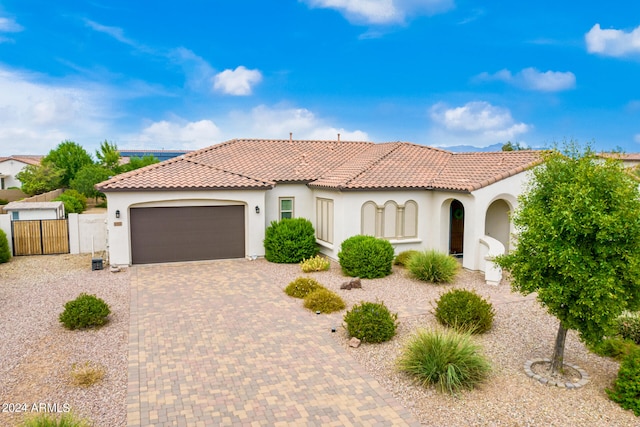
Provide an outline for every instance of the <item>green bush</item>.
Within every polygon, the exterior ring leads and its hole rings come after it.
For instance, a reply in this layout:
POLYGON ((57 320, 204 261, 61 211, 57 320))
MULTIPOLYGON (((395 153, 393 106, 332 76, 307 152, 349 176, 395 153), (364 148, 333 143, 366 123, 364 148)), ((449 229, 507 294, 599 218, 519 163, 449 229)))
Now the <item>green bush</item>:
POLYGON ((324 287, 314 279, 306 277, 299 277, 288 284, 284 291, 288 295, 292 297, 298 298, 302 298, 306 297, 309 293, 313 292, 319 289, 324 289, 324 287))
POLYGON ((423 386, 435 385, 439 391, 454 394, 463 389, 471 389, 486 379, 491 370, 491 366, 485 356, 480 353, 480 347, 472 342, 470 333, 460 333, 454 330, 438 331, 431 331, 419 330, 406 344, 398 361, 398 366, 400 370, 411 375, 423 386))
POLYGON ((268 261, 276 263, 299 263, 304 260, 316 255, 318 251, 316 242, 314 229, 310 221, 304 218, 286 218, 277 222, 272 221, 270 226, 266 229, 264 242, 265 252, 265 257, 268 261))
POLYGON ((434 250, 427 250, 416 254, 409 259, 407 266, 413 277, 423 281, 428 281, 434 283, 449 283, 453 281, 459 269, 458 261, 454 257, 434 250))
POLYGON ((617 333, 624 339, 630 340, 636 343, 636 344, 640 344, 640 312, 631 312, 627 311, 620 315, 616 320, 617 333))
POLYGON ((397 313, 392 314, 383 303, 362 302, 353 306, 351 310, 346 313, 344 317, 344 321, 347 326, 347 330, 349 335, 357 338, 364 342, 376 343, 388 341, 395 335, 397 326, 397 313))
POLYGON ((636 416, 640 416, 640 350, 635 350, 624 359, 621 363, 617 378, 614 383, 613 389, 607 389, 606 391, 611 400, 619 404, 622 408, 632 410, 636 416))
POLYGON ((339 261, 343 272, 347 275, 352 277, 369 278, 367 279, 383 277, 392 273, 392 264, 394 257, 394 250, 390 243, 386 240, 377 238, 372 236, 357 235, 349 238, 342 242, 341 250, 338 254, 339 261))
POLYGON ((71 213, 80 213, 84 211, 83 203, 72 195, 67 194, 68 191, 53 199, 55 201, 62 201, 64 205, 65 211, 66 216, 71 213))
POLYGON ((313 311, 319 311, 323 313, 330 313, 342 310, 346 307, 345 303, 339 295, 325 288, 321 288, 309 293, 305 298, 304 296, 304 307, 313 311))
POLYGON ((495 315, 495 311, 490 303, 485 300, 475 292, 463 289, 454 289, 441 295, 439 299, 436 303, 435 317, 442 325, 452 327, 462 331, 467 331, 471 333, 483 333, 491 329, 493 320, 495 315))
POLYGON ((301 262, 301 267, 303 272, 307 273, 311 272, 324 271, 329 270, 330 266, 330 262, 327 258, 317 255, 317 256, 306 259, 301 262))
POLYGON ((63 195, 69 196, 74 198, 78 200, 81 203, 83 212, 87 207, 87 198, 85 195, 74 189, 69 189, 64 191, 63 195))
POLYGON ((35 416, 29 417, 19 424, 20 427, 88 427, 91 425, 87 420, 79 419, 69 412, 70 413, 64 413, 58 418, 52 414, 42 413, 35 416))
POLYGON ((65 304, 65 310, 60 314, 59 319, 64 326, 71 330, 95 326, 100 326, 106 324, 108 320, 107 317, 110 313, 110 308, 103 300, 93 295, 82 293, 74 300, 70 301, 65 304))
POLYGON ((639 346, 632 341, 617 337, 609 337, 611 338, 606 338, 594 345, 589 345, 589 349, 596 354, 606 357, 610 357, 620 361, 632 352, 640 348, 639 346))
POLYGON ((0 205, 5 205, 9 203, 10 202, 6 199, 0 198, 0 205))
POLYGON ((420 251, 414 250, 407 250, 402 252, 401 252, 395 257, 394 261, 394 265, 399 265, 404 267, 407 266, 409 260, 413 255, 418 253, 420 251))
POLYGON ((9 245, 8 239, 6 234, 1 228, 0 230, 0 263, 4 263, 8 262, 11 258, 12 254, 9 245))

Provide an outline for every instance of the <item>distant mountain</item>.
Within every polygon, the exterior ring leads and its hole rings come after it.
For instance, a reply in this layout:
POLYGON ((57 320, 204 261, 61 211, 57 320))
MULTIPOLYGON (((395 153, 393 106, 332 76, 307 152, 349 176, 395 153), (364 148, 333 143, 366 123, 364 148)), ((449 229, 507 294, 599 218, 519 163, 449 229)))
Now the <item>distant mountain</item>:
MULTIPOLYGON (((455 152, 493 152, 502 151, 503 143, 497 143, 484 147, 480 147, 468 145, 447 146, 441 147, 437 147, 448 151, 455 152)), ((539 150, 544 149, 541 147, 532 147, 533 150, 539 150)))

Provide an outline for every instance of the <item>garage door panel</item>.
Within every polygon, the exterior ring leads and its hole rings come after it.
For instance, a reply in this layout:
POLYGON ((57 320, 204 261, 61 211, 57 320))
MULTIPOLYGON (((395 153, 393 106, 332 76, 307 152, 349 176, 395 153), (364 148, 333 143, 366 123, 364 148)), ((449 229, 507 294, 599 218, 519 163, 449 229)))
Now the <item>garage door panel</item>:
POLYGON ((132 208, 130 213, 131 217, 131 230, 132 264, 234 258, 245 257, 245 206, 196 206, 194 207, 174 207, 132 208))

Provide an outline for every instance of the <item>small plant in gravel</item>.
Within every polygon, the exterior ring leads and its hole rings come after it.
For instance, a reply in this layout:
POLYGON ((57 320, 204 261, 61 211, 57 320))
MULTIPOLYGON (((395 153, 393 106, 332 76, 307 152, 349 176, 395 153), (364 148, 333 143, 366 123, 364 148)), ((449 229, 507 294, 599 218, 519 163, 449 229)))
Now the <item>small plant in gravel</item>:
POLYGON ((444 253, 433 250, 426 250, 413 255, 408 261, 407 266, 412 276, 419 280, 435 283, 449 283, 454 280, 460 267, 458 261, 453 257, 444 253))
POLYGON ((87 420, 78 418, 70 412, 64 413, 59 417, 52 414, 43 413, 27 418, 19 424, 19 427, 88 427, 92 424, 87 420))
POLYGON ((76 299, 66 303, 64 311, 60 314, 59 319, 62 324, 67 328, 71 330, 104 325, 108 320, 107 316, 110 314, 110 308, 103 300, 94 295, 89 295, 85 293, 81 293, 76 299))
POLYGON ((88 387, 102 380, 106 373, 105 368, 99 364, 87 361, 87 362, 79 364, 73 364, 70 373, 73 385, 83 387, 88 387))
POLYGON ((389 241, 371 236, 357 235, 349 238, 342 242, 341 246, 341 250, 338 254, 339 261, 343 272, 347 275, 353 277, 367 278, 367 279, 384 277, 392 273, 392 264, 394 257, 394 251, 389 241))
POLYGON ((474 334, 481 334, 491 329, 493 321, 495 315, 495 311, 490 303, 485 300, 475 292, 463 289, 453 289, 441 295, 437 302, 434 314, 439 323, 445 326, 452 327, 462 331, 467 331, 474 334))
POLYGON ((330 261, 326 258, 319 255, 315 255, 317 256, 306 259, 301 262, 301 267, 302 271, 306 273, 313 272, 324 271, 329 270, 330 266, 330 261))
POLYGON ((286 218, 279 221, 272 221, 269 227, 266 229, 264 242, 265 252, 265 257, 268 261, 276 263, 299 263, 305 259, 315 256, 318 252, 314 229, 312 223, 308 220, 304 218, 286 218))
POLYGON ((339 295, 325 288, 320 288, 310 293, 304 297, 304 307, 313 311, 319 311, 323 313, 330 313, 342 310, 346 307, 345 303, 339 295))
POLYGON ((605 339, 594 345, 588 345, 589 349, 596 354, 601 356, 608 357, 621 361, 632 352, 640 348, 640 347, 632 341, 617 337, 610 337, 605 339))
POLYGON ((411 257, 416 254, 420 252, 416 250, 405 250, 407 251, 400 252, 394 259, 394 265, 398 265, 401 266, 406 267, 411 257))
POLYGON ((324 289, 324 287, 318 282, 315 279, 307 277, 297 277, 294 281, 290 282, 284 290, 286 294, 292 297, 298 298, 302 298, 306 297, 309 293, 313 292, 319 289, 324 289))
POLYGON ((439 391, 454 394, 465 389, 472 389, 486 379, 491 370, 490 362, 480 352, 480 347, 473 342, 469 333, 461 333, 451 329, 431 331, 420 330, 407 342, 397 363, 400 370, 411 375, 423 386, 434 385, 439 391))
POLYGON ((9 246, 8 239, 5 232, 1 229, 0 230, 0 263, 4 263, 8 262, 11 258, 12 255, 9 246))
POLYGON ((636 416, 640 416, 640 350, 636 350, 625 357, 620 366, 619 372, 612 389, 607 389, 606 391, 611 400, 619 404, 622 408, 632 410, 636 416))
POLYGON ((640 312, 633 312, 625 311, 616 319, 615 323, 617 328, 617 332, 623 339, 627 339, 632 341, 636 343, 636 344, 640 344, 640 312))
POLYGON ((377 343, 384 342, 389 340, 396 334, 397 324, 397 313, 392 314, 384 303, 362 302, 353 306, 352 309, 345 314, 344 318, 349 336, 359 338, 362 342, 377 343))

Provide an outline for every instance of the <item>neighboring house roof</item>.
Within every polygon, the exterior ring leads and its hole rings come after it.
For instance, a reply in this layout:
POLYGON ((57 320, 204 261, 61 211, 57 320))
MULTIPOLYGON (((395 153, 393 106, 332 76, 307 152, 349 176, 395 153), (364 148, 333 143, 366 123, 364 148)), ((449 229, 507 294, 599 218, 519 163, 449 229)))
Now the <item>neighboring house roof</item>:
POLYGON ((170 160, 116 176, 98 185, 100 191, 236 189, 270 188, 277 183, 307 183, 310 187, 345 190, 438 189, 470 192, 523 171, 541 161, 538 151, 521 151, 486 153, 454 153, 436 148, 404 142, 383 143, 332 141, 308 141, 241 139, 214 145, 170 160))
POLYGON ((21 202, 17 201, 15 202, 11 202, 5 205, 3 208, 6 211, 13 211, 36 210, 44 210, 59 209, 63 203, 62 201, 48 202, 21 202))
POLYGON ((193 150, 118 150, 122 158, 127 160, 132 157, 137 157, 141 158, 145 156, 152 156, 156 157, 160 161, 164 161, 190 152, 193 150))
POLYGON ((7 157, 0 157, 0 163, 11 160, 18 161, 27 164, 34 165, 38 165, 41 161, 44 156, 40 155, 12 155, 7 157))

